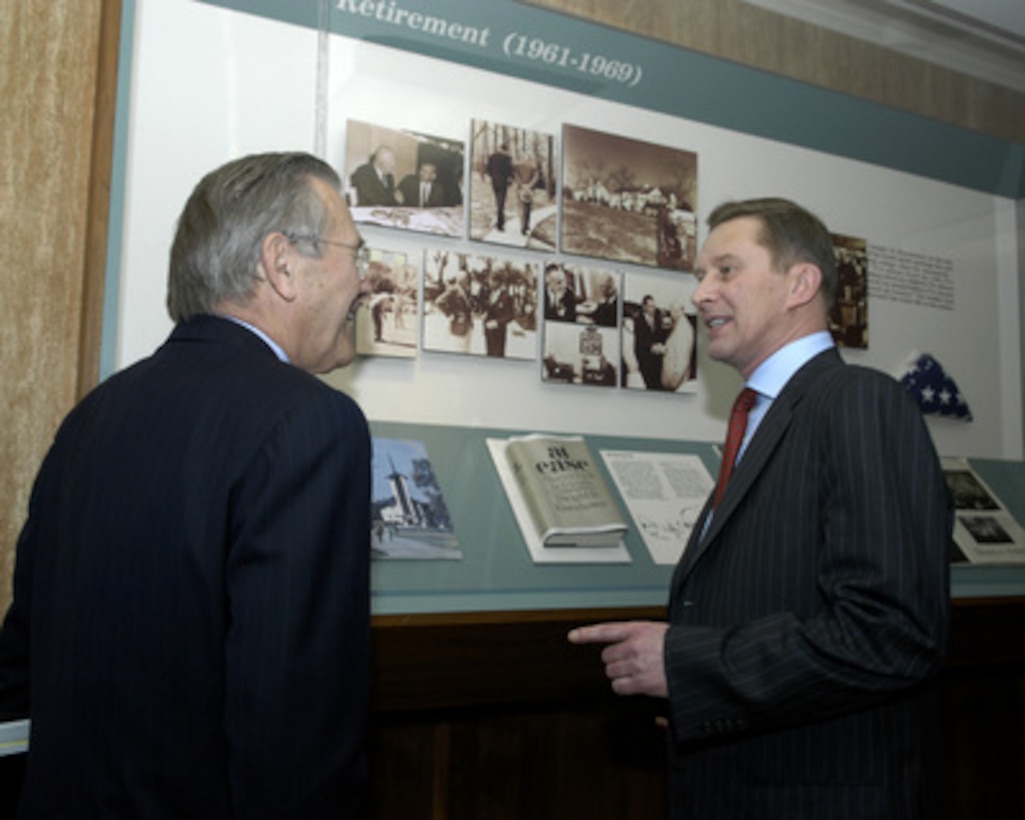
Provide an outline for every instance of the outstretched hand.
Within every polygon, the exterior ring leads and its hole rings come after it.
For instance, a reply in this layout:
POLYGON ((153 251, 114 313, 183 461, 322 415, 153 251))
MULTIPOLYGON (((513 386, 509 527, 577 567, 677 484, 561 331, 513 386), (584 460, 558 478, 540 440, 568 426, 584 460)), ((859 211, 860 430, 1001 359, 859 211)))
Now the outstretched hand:
POLYGON ((601 655, 606 674, 612 683, 613 692, 620 695, 632 695, 641 694, 656 697, 668 697, 668 691, 664 661, 664 645, 668 624, 664 622, 632 621, 628 622, 610 622, 575 628, 568 633, 568 640, 574 644, 607 643, 601 655))

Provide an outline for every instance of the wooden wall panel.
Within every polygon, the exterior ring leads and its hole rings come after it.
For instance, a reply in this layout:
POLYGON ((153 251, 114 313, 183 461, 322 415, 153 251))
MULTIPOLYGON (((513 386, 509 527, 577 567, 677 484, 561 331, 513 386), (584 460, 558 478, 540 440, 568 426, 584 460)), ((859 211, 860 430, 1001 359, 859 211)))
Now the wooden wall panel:
MULTIPOLYGON (((431 820, 536 820, 585 817, 594 820, 665 816, 666 766, 665 737, 656 720, 665 704, 648 698, 620 698, 612 694, 600 661, 601 646, 570 647, 564 638, 569 627, 598 620, 661 617, 662 609, 581 610, 375 617, 371 734, 373 819, 424 818, 431 820)), ((943 784, 950 820, 1010 820, 1025 817, 1025 646, 1020 639, 1025 623, 1025 598, 959 600, 953 606, 949 660, 938 681, 946 774, 943 784)))
POLYGON ((646 0, 519 0, 527 4, 571 14, 609 26, 740 63, 1006 139, 1025 142, 1025 94, 963 75, 946 68, 908 57, 882 47, 816 27, 737 0, 675 0, 669 3, 646 0))
POLYGON ((0 223, 3 227, 0 262, 4 296, 0 306, 0 464, 0 612, 9 604, 15 540, 23 522, 32 481, 58 423, 82 391, 96 382, 105 244, 120 0, 1 0, 0 5, 0 94, 5 109, 0 121, 0 223))

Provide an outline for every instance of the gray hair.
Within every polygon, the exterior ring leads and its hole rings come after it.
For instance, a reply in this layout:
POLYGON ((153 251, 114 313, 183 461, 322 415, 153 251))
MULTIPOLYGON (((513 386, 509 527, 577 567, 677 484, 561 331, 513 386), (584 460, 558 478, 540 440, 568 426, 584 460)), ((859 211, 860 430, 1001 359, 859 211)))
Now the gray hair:
POLYGON ((212 313, 223 300, 244 303, 252 295, 265 236, 278 230, 296 242, 304 255, 319 255, 315 244, 297 238, 321 236, 326 226, 326 207, 309 182, 316 177, 340 190, 341 183, 337 173, 323 161, 305 152, 253 154, 230 162, 207 174, 195 187, 180 216, 170 254, 167 305, 172 320, 179 323, 199 314, 212 313))
POLYGON ((769 250, 777 270, 783 272, 799 262, 809 262, 818 266, 822 274, 821 290, 827 309, 833 305, 838 287, 838 272, 830 233, 820 219, 804 208, 789 200, 777 198, 766 198, 722 203, 708 217, 708 225, 712 229, 725 222, 741 217, 753 217, 762 224, 758 242, 769 250))

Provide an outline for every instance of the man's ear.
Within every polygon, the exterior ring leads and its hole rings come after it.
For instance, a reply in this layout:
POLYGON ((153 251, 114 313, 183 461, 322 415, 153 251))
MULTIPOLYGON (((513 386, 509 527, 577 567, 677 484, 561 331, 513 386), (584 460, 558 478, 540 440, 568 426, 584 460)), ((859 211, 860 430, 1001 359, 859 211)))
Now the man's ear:
POLYGON ((293 246, 286 236, 280 232, 272 232, 264 238, 261 248, 260 264, 266 281, 279 296, 286 301, 293 301, 297 294, 295 272, 291 264, 294 259, 293 246))
POLYGON ((821 269, 815 264, 808 262, 795 264, 789 271, 789 282, 788 306, 795 307, 809 303, 820 293, 822 281, 821 269))

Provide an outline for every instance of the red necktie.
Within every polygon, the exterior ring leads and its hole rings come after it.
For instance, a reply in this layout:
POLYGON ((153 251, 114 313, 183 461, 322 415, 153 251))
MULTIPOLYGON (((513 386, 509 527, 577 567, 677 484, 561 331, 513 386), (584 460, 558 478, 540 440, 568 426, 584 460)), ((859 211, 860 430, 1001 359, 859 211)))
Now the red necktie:
POLYGON ((738 395, 732 407, 725 445, 718 478, 714 495, 713 507, 718 506, 733 470, 737 455, 744 437, 749 413, 753 406, 758 394, 750 388, 745 387, 738 395))

